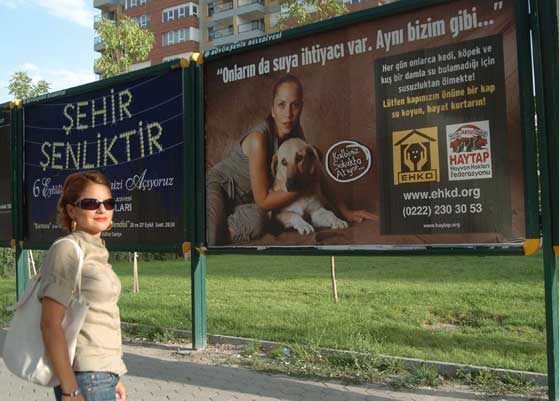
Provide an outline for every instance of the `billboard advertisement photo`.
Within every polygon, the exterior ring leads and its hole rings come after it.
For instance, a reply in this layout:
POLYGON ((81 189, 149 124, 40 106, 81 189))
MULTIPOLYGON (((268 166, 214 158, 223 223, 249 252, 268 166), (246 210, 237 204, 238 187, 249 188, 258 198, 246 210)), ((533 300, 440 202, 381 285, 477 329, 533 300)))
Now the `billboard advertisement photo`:
POLYGON ((205 67, 206 213, 207 245, 218 247, 309 247, 332 246, 365 248, 438 244, 522 244, 526 236, 523 153, 515 1, 493 1, 450 1, 357 22, 282 40, 279 32, 270 45, 244 49, 218 49, 207 52, 205 67))

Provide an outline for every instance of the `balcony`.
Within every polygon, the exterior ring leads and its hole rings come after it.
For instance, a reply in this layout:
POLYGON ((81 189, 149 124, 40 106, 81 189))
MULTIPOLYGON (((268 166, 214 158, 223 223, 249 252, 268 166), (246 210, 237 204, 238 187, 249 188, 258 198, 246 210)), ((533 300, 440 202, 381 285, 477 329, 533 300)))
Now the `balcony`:
POLYGON ((125 1, 122 0, 94 0, 93 4, 94 8, 101 9, 112 9, 125 1))
POLYGON ((263 20, 258 20, 240 24, 237 27, 237 37, 234 39, 240 41, 242 40, 246 40, 266 34, 265 33, 265 25, 263 20))
POLYGON ((211 46, 216 47, 235 42, 260 36, 265 34, 265 25, 262 19, 237 25, 237 31, 236 35, 232 26, 209 32, 209 40, 212 41, 211 46))
POLYGON ((249 32, 257 31, 261 33, 261 34, 265 33, 265 27, 264 22, 259 20, 260 21, 252 21, 247 23, 239 24, 238 27, 238 34, 240 35, 244 33, 249 32))
POLYGON ((94 29, 97 29, 100 21, 105 19, 108 20, 114 21, 115 19, 115 12, 113 11, 109 12, 100 14, 94 16, 94 29))
POLYGON ((233 3, 232 1, 230 2, 218 3, 214 4, 214 16, 215 14, 215 13, 219 13, 224 12, 233 8, 233 3))
MULTIPOLYGON (((233 26, 228 26, 230 27, 223 28, 219 30, 214 30, 209 32, 209 40, 212 41, 218 41, 222 38, 226 38, 234 35, 234 31, 233 26)), ((225 39, 224 43, 227 43, 231 40, 225 39)), ((220 44, 216 45, 217 46, 220 44)))
POLYGON ((96 36, 94 39, 94 51, 101 52, 103 51, 105 47, 103 43, 101 41, 100 37, 96 36))
POLYGON ((233 17, 241 15, 245 18, 250 19, 260 18, 264 16, 266 12, 266 8, 264 5, 264 0, 238 0, 236 7, 233 7, 233 2, 222 3, 218 5, 214 3, 213 20, 216 21, 222 21, 233 17))
POLYGON ((221 29, 217 29, 213 31, 209 30, 208 35, 209 41, 213 41, 212 46, 220 46, 224 44, 231 43, 236 41, 236 37, 233 26, 231 25, 221 29))

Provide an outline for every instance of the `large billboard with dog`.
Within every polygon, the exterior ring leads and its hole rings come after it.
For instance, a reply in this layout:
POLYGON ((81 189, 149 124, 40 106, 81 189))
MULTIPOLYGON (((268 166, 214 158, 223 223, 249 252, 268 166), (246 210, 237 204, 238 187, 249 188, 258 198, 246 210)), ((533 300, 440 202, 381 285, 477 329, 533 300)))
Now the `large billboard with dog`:
POLYGON ((515 7, 515 1, 462 0, 443 3, 323 31, 228 55, 228 49, 209 51, 205 71, 206 197, 207 242, 209 246, 365 246, 445 244, 521 244, 526 237, 523 161, 515 7))

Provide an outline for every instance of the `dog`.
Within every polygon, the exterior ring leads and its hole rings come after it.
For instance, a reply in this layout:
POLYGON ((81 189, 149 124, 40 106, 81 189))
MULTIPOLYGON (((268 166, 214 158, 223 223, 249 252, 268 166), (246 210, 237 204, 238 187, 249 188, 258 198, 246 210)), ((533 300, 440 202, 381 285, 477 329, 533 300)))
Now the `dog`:
POLYGON ((325 208, 321 190, 320 180, 323 173, 320 154, 317 148, 308 144, 300 138, 291 138, 282 143, 272 158, 271 170, 274 178, 271 190, 289 192, 294 191, 303 193, 300 197, 292 203, 275 213, 274 217, 286 228, 293 228, 303 235, 311 234, 316 228, 327 227, 334 229, 343 229, 349 226, 347 222, 339 218, 331 211, 325 208), (310 217, 310 223, 305 220, 306 215, 310 217))

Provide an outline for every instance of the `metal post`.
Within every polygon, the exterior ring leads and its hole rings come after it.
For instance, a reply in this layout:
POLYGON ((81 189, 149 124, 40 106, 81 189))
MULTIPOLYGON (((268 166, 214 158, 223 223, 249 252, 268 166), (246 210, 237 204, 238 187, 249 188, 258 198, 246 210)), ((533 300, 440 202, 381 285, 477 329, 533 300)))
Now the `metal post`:
POLYGON ((12 138, 13 142, 12 147, 12 188, 13 192, 12 197, 12 212, 14 216, 13 224, 15 233, 15 237, 16 289, 16 296, 18 301, 24 292, 29 278, 29 271, 28 252, 23 249, 23 229, 22 225, 23 219, 22 215, 23 189, 22 181, 23 173, 23 112, 21 99, 13 102, 12 117, 12 138))
MULTIPOLYGON (((200 53, 192 56, 188 70, 183 68, 185 140, 185 158, 184 163, 186 196, 185 197, 185 220, 188 224, 185 228, 185 238, 189 239, 192 244, 190 261, 191 271, 192 330, 192 341, 193 349, 203 349, 206 345, 206 318, 205 253, 202 244, 204 240, 204 229, 205 208, 204 187, 205 183, 204 174, 204 135, 201 117, 204 98, 199 94, 203 90, 201 82, 203 78, 200 73, 202 60, 200 53)), ((187 254, 187 250, 183 243, 183 254, 187 254)))
POLYGON ((532 15, 532 32, 534 40, 533 47, 536 82, 536 91, 537 125, 539 133, 539 149, 541 192, 541 209, 543 237, 546 321, 548 380, 548 388, 549 400, 558 401, 559 375, 559 333, 557 285, 557 263, 553 247, 556 240, 553 236, 555 217, 553 211, 557 197, 556 188, 557 180, 554 178, 559 170, 557 165, 552 165, 556 140, 553 136, 558 134, 550 130, 556 126, 557 118, 556 107, 559 93, 556 79, 558 75, 556 60, 558 53, 556 5, 554 1, 544 0, 532 0, 530 4, 532 15))
POLYGON ((16 245, 16 279, 17 297, 17 301, 22 297, 28 282, 29 277, 28 270, 29 266, 28 259, 28 251, 21 248, 19 241, 16 245))
POLYGON ((207 325, 206 318, 206 304, 205 300, 206 296, 205 280, 206 268, 206 256, 202 253, 200 249, 193 249, 191 253, 191 279, 192 313, 192 343, 193 349, 198 350, 205 348, 206 344, 206 329, 207 325))
POLYGON ((558 401, 559 399, 557 391, 559 387, 559 359, 558 355, 559 345, 559 334, 558 307, 557 302, 558 298, 557 285, 557 264, 555 255, 551 246, 548 244, 544 246, 544 266, 545 288, 546 323, 548 379, 548 388, 549 400, 558 401))

